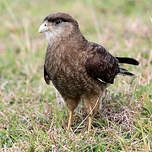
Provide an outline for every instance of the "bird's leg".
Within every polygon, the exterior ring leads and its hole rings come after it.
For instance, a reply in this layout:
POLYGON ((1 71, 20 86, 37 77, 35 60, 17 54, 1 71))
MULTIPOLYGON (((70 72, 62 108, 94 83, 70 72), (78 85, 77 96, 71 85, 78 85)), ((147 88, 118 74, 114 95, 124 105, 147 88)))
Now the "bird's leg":
POLYGON ((70 129, 71 127, 73 115, 74 111, 78 104, 80 100, 80 98, 70 98, 64 97, 64 99, 68 108, 69 112, 69 117, 68 126, 67 130, 70 131, 72 131, 70 129))
POLYGON ((88 128, 88 132, 90 132, 92 123, 92 117, 93 111, 91 110, 93 110, 91 106, 91 104, 88 104, 90 112, 89 111, 89 115, 88 128))
POLYGON ((68 131, 70 131, 71 125, 72 124, 73 112, 75 110, 70 110, 69 116, 68 127, 68 131))

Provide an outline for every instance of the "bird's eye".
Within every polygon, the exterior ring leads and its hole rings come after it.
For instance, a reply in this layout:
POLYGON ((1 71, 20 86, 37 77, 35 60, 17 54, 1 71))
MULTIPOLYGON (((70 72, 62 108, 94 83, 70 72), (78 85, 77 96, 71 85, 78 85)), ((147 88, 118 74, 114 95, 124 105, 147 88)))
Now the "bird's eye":
POLYGON ((61 23, 63 21, 60 19, 58 19, 54 22, 57 24, 61 23))

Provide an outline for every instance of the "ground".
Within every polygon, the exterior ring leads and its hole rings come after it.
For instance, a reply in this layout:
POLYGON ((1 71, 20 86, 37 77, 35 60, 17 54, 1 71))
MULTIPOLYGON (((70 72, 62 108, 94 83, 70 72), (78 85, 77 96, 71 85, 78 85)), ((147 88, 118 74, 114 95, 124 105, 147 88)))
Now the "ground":
POLYGON ((0 152, 22 152, 26 151, 31 152, 66 151, 77 151, 82 152, 86 151, 115 152, 150 152, 152 148, 152 10, 152 0, 143 0, 139 1, 135 0, 101 0, 83 0, 85 1, 78 0, 74 1, 70 0, 47 0, 43 1, 39 0, 36 1, 32 0, 1 0, 0 3, 0 93, 0 152), (61 11, 69 13, 78 20, 82 32, 88 40, 96 42, 101 44, 115 56, 126 56, 133 57, 140 61, 140 66, 124 66, 130 71, 135 72, 136 77, 126 77, 118 76, 114 84, 109 87, 99 112, 95 116, 93 126, 93 131, 88 135, 86 131, 87 122, 86 120, 87 114, 83 112, 82 103, 76 110, 75 117, 73 121, 73 132, 69 134, 65 132, 68 120, 68 113, 67 108, 57 102, 61 99, 56 96, 54 88, 45 84, 43 77, 43 66, 47 43, 43 35, 38 33, 38 28, 42 21, 48 14, 57 11, 61 11))

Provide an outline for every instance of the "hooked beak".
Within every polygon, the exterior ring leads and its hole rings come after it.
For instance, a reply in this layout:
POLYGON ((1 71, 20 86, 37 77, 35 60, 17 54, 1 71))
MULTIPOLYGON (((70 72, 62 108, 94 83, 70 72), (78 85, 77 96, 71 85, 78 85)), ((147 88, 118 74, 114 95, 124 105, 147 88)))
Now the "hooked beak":
POLYGON ((44 23, 40 25, 38 32, 41 33, 48 31, 48 28, 46 23, 44 23))

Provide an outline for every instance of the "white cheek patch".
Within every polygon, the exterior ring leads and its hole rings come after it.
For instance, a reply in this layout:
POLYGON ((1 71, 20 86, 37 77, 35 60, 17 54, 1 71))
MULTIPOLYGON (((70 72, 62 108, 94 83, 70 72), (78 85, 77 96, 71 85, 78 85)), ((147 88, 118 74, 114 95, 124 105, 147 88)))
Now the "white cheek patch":
POLYGON ((51 32, 45 32, 45 34, 47 41, 50 41, 51 39, 52 36, 53 38, 53 33, 51 32))
POLYGON ((49 31, 45 32, 45 35, 48 42, 49 42, 54 39, 55 39, 61 35, 62 31, 61 29, 56 30, 56 29, 52 30, 51 32, 49 31))

